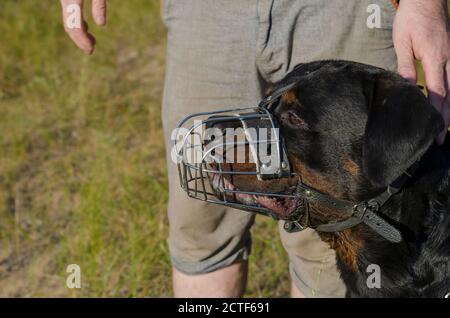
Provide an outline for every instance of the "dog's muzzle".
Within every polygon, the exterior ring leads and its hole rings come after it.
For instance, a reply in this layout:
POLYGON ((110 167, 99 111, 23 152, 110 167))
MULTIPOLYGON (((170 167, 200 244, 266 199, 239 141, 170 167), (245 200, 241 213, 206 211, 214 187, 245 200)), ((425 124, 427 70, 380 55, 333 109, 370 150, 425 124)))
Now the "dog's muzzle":
POLYGON ((274 209, 270 209, 264 206, 264 202, 270 207, 270 200, 286 205, 289 200, 297 200, 293 188, 291 194, 254 191, 247 189, 237 188, 233 181, 241 179, 247 183, 291 177, 295 175, 291 171, 286 148, 275 119, 267 109, 259 108, 243 108, 216 112, 195 114, 183 120, 177 128, 175 134, 172 158, 177 161, 181 185, 190 197, 243 210, 289 219, 297 210, 299 206, 291 207, 285 215, 280 207, 280 215, 274 215, 274 209))
POLYGON ((297 176, 291 170, 286 147, 275 117, 272 113, 273 108, 277 106, 283 93, 293 87, 292 83, 263 100, 257 107, 240 108, 193 114, 183 119, 178 125, 172 137, 173 144, 172 159, 177 162, 181 186, 190 197, 243 210, 271 216, 277 219, 291 220, 297 218, 305 204, 295 194, 295 187, 274 192, 254 191, 235 186, 234 181, 245 178, 247 183, 253 180, 257 182, 283 178, 293 178, 297 176))

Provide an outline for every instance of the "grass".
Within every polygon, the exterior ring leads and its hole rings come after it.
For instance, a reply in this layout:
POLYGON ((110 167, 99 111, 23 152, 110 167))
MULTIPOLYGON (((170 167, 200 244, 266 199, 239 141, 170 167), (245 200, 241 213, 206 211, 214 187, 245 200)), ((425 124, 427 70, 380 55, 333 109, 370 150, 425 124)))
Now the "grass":
MULTIPOLYGON (((170 265, 166 240, 168 226, 166 217, 167 181, 161 129, 160 112, 165 54, 165 31, 160 21, 157 1, 129 0, 110 0, 108 26, 104 28, 91 27, 98 40, 97 52, 89 58, 76 50, 62 29, 59 4, 54 0, 3 0, 0 18, 0 149, 0 296, 41 297, 128 297, 171 296, 170 265), (82 289, 66 289, 66 265, 79 264, 82 271, 82 289)), ((253 231, 254 243, 250 264, 249 296, 288 296, 289 284, 286 256, 279 241, 267 238, 277 237, 277 225, 271 220, 259 219, 253 231)))
MULTIPOLYGON (((167 199, 167 181, 161 129, 160 112, 165 56, 165 31, 160 21, 157 1, 139 0, 110 0, 108 26, 104 28, 91 27, 98 40, 97 52, 89 58, 78 51, 66 36, 61 25, 59 4, 54 0, 3 0, 0 15, 0 181, 0 296, 41 297, 163 297, 172 295, 170 275, 171 271, 166 240, 168 223, 165 212, 167 199), (75 263, 80 265, 82 272, 82 289, 66 289, 66 265, 75 263)), ((279 241, 276 223, 267 219, 259 219, 253 230, 253 247, 250 263, 250 275, 247 296, 260 297, 288 297, 289 283, 286 255, 279 241)))

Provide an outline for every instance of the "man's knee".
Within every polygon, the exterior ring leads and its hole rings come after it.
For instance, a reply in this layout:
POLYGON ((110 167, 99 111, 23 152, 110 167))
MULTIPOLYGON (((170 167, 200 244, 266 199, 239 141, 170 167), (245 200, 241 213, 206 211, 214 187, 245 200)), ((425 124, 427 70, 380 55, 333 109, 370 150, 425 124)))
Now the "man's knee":
POLYGON ((169 202, 169 220, 170 224, 169 237, 169 246, 172 264, 175 268, 184 273, 192 275, 211 272, 227 266, 241 260, 247 260, 250 252, 251 244, 250 228, 254 220, 254 216, 250 214, 190 199, 189 203, 183 204, 179 202, 169 202))

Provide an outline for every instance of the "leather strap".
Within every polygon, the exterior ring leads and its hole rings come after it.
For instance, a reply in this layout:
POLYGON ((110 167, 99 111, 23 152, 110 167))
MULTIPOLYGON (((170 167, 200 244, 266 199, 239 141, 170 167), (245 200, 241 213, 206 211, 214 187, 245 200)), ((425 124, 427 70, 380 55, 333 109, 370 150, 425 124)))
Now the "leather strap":
POLYGON ((378 215, 379 211, 377 210, 373 210, 369 207, 364 207, 362 208, 357 208, 351 217, 341 222, 324 224, 317 227, 315 229, 320 232, 339 232, 363 223, 367 225, 378 234, 383 237, 389 241, 394 243, 398 243, 402 241, 402 236, 399 230, 395 228, 395 226, 391 225, 378 215))
POLYGON ((259 103, 259 107, 268 109, 270 112, 272 109, 271 105, 275 103, 283 94, 297 85, 297 81, 293 81, 288 83, 277 89, 259 103))
POLYGON ((304 224, 300 224, 305 215, 309 218, 309 203, 315 203, 344 213, 351 216, 345 220, 332 223, 322 224, 314 228, 316 230, 320 232, 339 232, 363 223, 368 226, 377 233, 389 241, 394 243, 398 243, 402 241, 402 237, 401 233, 396 227, 385 220, 386 216, 381 217, 381 209, 392 196, 400 192, 405 183, 410 179, 417 168, 419 161, 416 161, 412 166, 389 185, 382 193, 371 199, 355 204, 349 201, 338 199, 314 189, 306 185, 300 180, 297 185, 296 194, 298 198, 306 201, 304 213, 296 213, 296 220, 287 221, 284 228, 289 232, 297 232, 309 227, 309 220, 306 220, 304 224))

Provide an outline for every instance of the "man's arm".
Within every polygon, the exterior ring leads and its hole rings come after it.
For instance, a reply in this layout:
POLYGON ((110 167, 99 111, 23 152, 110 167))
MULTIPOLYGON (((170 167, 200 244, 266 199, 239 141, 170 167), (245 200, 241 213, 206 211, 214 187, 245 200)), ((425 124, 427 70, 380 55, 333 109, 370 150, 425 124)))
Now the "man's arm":
POLYGON ((393 32, 393 39, 398 61, 398 72, 404 77, 415 83, 417 79, 415 64, 415 58, 421 61, 424 70, 427 89, 429 93, 429 98, 430 102, 442 115, 446 124, 446 128, 437 139, 437 143, 443 143, 448 128, 450 123, 450 29, 448 15, 448 7, 447 0, 401 0, 399 8, 395 18, 393 32))
MULTIPOLYGON (((84 19, 83 10, 84 0, 60 0, 62 8, 62 13, 65 30, 76 45, 87 54, 92 54, 94 50, 96 41, 94 36, 88 32, 88 25, 84 19)), ((97 25, 102 26, 106 24, 106 0, 92 0, 92 7, 91 9, 94 20, 97 25)))

